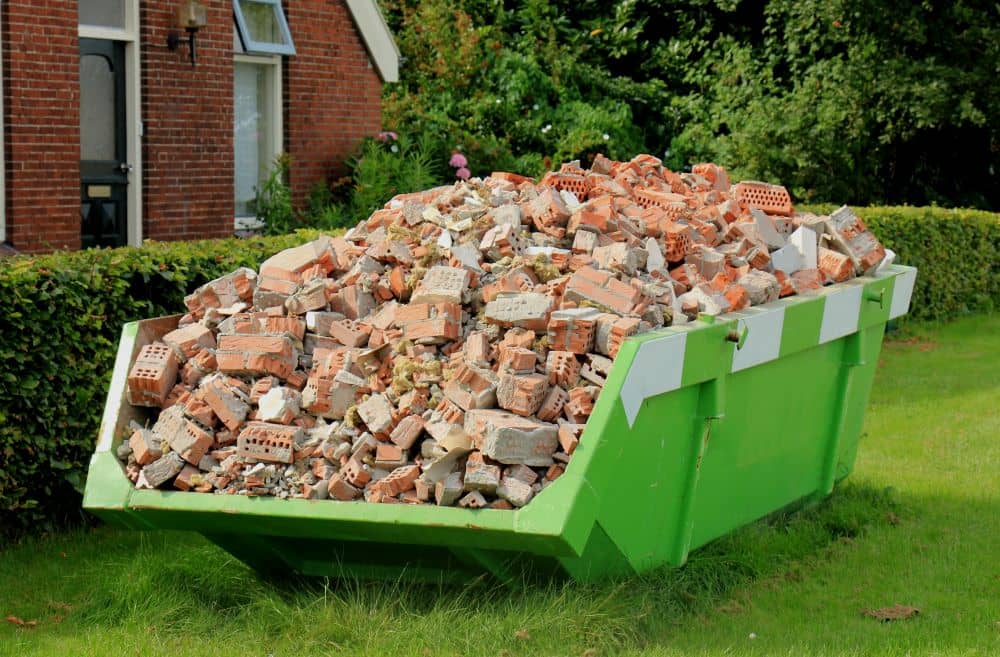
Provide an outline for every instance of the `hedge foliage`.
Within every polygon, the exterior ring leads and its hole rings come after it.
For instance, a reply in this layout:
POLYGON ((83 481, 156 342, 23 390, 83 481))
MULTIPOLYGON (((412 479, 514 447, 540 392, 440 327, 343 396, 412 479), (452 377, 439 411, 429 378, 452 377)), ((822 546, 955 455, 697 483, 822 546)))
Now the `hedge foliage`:
MULTIPOLYGON (((0 296, 6 303, 0 320, 0 466, 0 532, 25 528, 46 529, 54 522, 79 514, 79 495, 98 430, 122 324, 129 321, 179 312, 184 294, 198 285, 244 265, 255 267, 270 254, 315 237, 315 232, 301 231, 296 234, 265 238, 148 244, 144 247, 86 251, 0 260, 0 296)), ((993 309, 1000 301, 1000 215, 978 211, 903 207, 860 208, 858 212, 877 235, 899 255, 899 262, 920 268, 910 317, 942 321, 961 313, 993 309)))

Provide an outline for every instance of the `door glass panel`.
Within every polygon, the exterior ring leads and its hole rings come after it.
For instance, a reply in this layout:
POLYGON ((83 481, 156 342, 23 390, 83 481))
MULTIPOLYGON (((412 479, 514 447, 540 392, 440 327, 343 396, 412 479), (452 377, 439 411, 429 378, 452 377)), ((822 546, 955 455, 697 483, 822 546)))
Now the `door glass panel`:
POLYGON ((79 24, 121 29, 125 29, 125 0, 79 0, 78 4, 79 12, 79 24))
POLYGON ((110 61, 105 57, 98 55, 83 55, 80 59, 80 118, 81 160, 116 160, 115 127, 115 76, 110 61))
POLYGON ((269 100, 273 65, 261 65, 237 61, 234 72, 234 111, 235 211, 237 216, 255 216, 256 187, 266 178, 273 155, 272 148, 273 115, 269 100))

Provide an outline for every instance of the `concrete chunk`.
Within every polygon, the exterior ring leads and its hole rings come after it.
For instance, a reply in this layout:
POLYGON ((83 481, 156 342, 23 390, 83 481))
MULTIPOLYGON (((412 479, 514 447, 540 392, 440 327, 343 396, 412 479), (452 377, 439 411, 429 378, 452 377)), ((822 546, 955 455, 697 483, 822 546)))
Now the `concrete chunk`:
POLYGON ((522 464, 532 466, 549 466, 552 462, 552 456, 558 445, 558 429, 556 425, 535 420, 504 411, 492 410, 473 410, 466 413, 465 432, 482 437, 482 454, 503 464, 522 464))

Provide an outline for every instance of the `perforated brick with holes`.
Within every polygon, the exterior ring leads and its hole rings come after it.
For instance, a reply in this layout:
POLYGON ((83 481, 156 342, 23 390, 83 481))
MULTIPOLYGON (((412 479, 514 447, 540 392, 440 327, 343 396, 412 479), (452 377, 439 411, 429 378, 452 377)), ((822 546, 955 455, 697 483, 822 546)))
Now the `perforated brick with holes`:
POLYGON ((269 257, 257 273, 244 267, 189 294, 177 331, 140 349, 128 375, 128 401, 153 409, 146 426, 133 426, 119 451, 127 475, 140 487, 172 488, 192 492, 377 503, 434 504, 512 510, 529 503, 572 465, 572 455, 586 447, 585 426, 628 336, 817 289, 873 270, 886 260, 886 252, 860 220, 844 207, 829 217, 795 214, 786 188, 759 182, 730 183, 724 168, 697 164, 691 174, 668 171, 654 156, 641 155, 626 163, 597 156, 589 168, 569 162, 537 182, 508 172, 397 197, 342 236, 321 238, 269 257))
POLYGON ((741 202, 752 208, 756 208, 770 214, 789 216, 793 214, 793 209, 790 196, 783 186, 753 181, 738 183, 734 188, 734 196, 736 200, 741 202))
POLYGON ((262 422, 251 422, 242 430, 237 439, 237 448, 236 453, 241 456, 261 461, 284 463, 292 463, 296 439, 302 436, 302 429, 262 422))

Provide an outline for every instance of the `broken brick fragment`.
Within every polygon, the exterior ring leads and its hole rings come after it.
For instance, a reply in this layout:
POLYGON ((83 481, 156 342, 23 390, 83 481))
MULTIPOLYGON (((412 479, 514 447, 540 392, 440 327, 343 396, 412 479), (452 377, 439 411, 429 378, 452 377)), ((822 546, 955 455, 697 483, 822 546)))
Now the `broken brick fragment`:
POLYGON ((169 392, 176 383, 178 364, 177 356, 171 348, 159 341, 142 347, 129 373, 128 380, 128 401, 134 405, 161 407, 166 399, 169 392))
POLYGON ((521 347, 505 346, 501 346, 499 353, 498 366, 501 371, 505 371, 516 374, 524 374, 533 373, 538 360, 536 353, 529 349, 521 347))
POLYGON ((302 440, 303 432, 302 428, 255 421, 247 424, 237 438, 237 454, 260 461, 283 463, 292 463, 295 444, 302 440))
POLYGON ((287 378, 296 367, 297 354, 291 340, 286 336, 224 335, 219 337, 216 358, 219 371, 227 374, 244 375, 272 375, 282 379, 287 378))
POLYGON ((565 351, 557 351, 553 350, 548 352, 546 363, 546 372, 548 376, 549 383, 567 388, 575 386, 579 379, 581 365, 573 353, 565 351))
POLYGON ((597 318, 601 313, 593 308, 574 308, 554 311, 550 317, 547 330, 549 348, 578 354, 584 354, 590 352, 593 348, 597 325, 597 318))
POLYGON ((629 314, 642 297, 639 291, 614 277, 611 273, 595 269, 591 267, 584 267, 575 272, 567 284, 565 291, 565 299, 588 303, 595 307, 607 310, 622 315, 629 314))
POLYGON ((179 362, 183 363, 201 351, 207 349, 214 349, 216 345, 215 336, 210 328, 200 323, 195 323, 174 330, 164 335, 162 339, 163 343, 172 349, 177 357, 179 362))
POLYGON ((502 293, 495 299, 487 303, 485 311, 485 317, 487 321, 504 327, 517 327, 534 330, 545 330, 553 304, 551 298, 543 294, 529 292, 525 293, 502 293))
POLYGON ((532 374, 525 375, 506 374, 501 377, 496 389, 496 398, 499 406, 512 412, 525 417, 533 415, 540 407, 545 398, 548 387, 547 377, 542 374, 532 374))
POLYGON ((746 181, 736 184, 733 188, 733 196, 735 200, 753 208, 757 208, 768 214, 790 216, 793 211, 790 196, 785 187, 756 181, 746 181))

